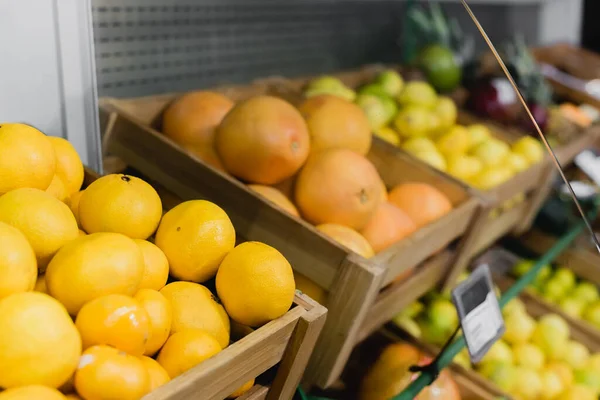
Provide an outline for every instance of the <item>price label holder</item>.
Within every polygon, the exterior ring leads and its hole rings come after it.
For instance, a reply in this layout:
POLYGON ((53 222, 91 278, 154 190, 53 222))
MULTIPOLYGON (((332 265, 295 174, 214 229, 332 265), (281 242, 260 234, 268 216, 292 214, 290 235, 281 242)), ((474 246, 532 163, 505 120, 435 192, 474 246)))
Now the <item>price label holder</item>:
POLYGON ((491 276, 488 264, 482 264, 472 272, 469 278, 459 284, 452 292, 452 297, 459 316, 460 323, 472 363, 479 362, 495 342, 501 338, 505 330, 505 326, 491 276))
POLYGON ((586 149, 577 155, 574 160, 574 164, 590 178, 596 185, 600 186, 600 158, 595 150, 590 149, 586 149))

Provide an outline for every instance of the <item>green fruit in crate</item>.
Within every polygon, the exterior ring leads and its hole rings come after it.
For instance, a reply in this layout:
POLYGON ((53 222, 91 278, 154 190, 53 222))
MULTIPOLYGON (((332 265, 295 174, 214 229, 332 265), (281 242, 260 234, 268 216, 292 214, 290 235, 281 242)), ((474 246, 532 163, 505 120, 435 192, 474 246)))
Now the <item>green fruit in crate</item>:
POLYGON ((555 279, 561 283, 565 289, 565 291, 570 291, 575 285, 576 281, 576 277, 574 273, 570 269, 564 268, 558 268, 554 274, 553 279, 555 279))
POLYGON ((396 131, 395 132, 392 128, 385 126, 383 126, 378 129, 374 130, 373 134, 378 137, 393 145, 398 146, 399 146, 400 142, 400 139, 396 131))
POLYGON ((469 141, 471 145, 471 149, 472 149, 489 140, 492 136, 490 131, 488 127, 482 124, 474 124, 467 127, 469 135, 469 141))
POLYGON ((588 367, 583 368, 575 370, 574 375, 575 382, 591 388, 596 392, 600 392, 600 369, 596 369, 588 367))
POLYGON ((394 112, 384 105, 382 98, 372 94, 365 94, 363 93, 358 95, 355 102, 364 112, 368 120, 371 130, 376 130, 388 124, 394 116, 394 112))
POLYGON ((346 87, 343 82, 339 79, 335 77, 331 76, 322 76, 311 81, 308 86, 308 90, 316 89, 329 90, 334 90, 346 87))
POLYGON ((452 99, 448 97, 444 96, 440 96, 437 101, 435 105, 433 110, 434 114, 438 116, 439 122, 439 129, 443 130, 451 128, 452 126, 456 124, 458 111, 456 105, 452 99))
POLYGON ((397 71, 391 70, 387 70, 380 73, 375 79, 374 83, 380 86, 382 90, 384 90, 386 94, 392 97, 398 96, 402 90, 404 86, 404 81, 401 75, 397 71))
POLYGON ((516 372, 517 378, 515 384, 511 392, 516 398, 530 400, 538 399, 543 391, 543 383, 539 373, 536 371, 528 368, 518 367, 516 372))
POLYGON ((432 109, 436 105, 438 98, 437 94, 432 86, 426 82, 420 81, 411 81, 406 84, 400 94, 398 95, 397 100, 402 107, 413 106, 426 107, 424 108, 432 109))
POLYGON ((498 340, 500 341, 495 342, 490 349, 483 358, 480 363, 482 367, 486 364, 490 363, 497 362, 508 364, 514 364, 514 358, 511 347, 503 340, 498 340))
POLYGON ((590 356, 589 350, 583 344, 576 342, 572 340, 569 340, 564 347, 563 360, 565 362, 573 368, 575 369, 584 368, 590 356))
POLYGON ((540 293, 543 298, 550 302, 557 302, 565 296, 566 290, 564 284, 554 276, 540 286, 540 293))
POLYGON ((429 82, 438 90, 444 92, 454 90, 460 84, 462 76, 462 71, 456 60, 452 51, 446 47, 436 44, 425 48, 418 54, 418 64, 420 68, 426 75, 429 82))
POLYGON ((535 320, 529 315, 524 310, 514 310, 505 317, 505 325, 506 329, 502 339, 514 345, 528 342, 535 330, 536 326, 535 320))
POLYGON ((425 307, 421 302, 417 301, 415 301, 409 305, 398 314, 397 317, 401 318, 402 317, 410 318, 410 319, 414 318, 423 311, 425 307))
POLYGON ((452 333, 438 326, 432 321, 425 319, 420 318, 417 322, 422 334, 422 338, 424 342, 435 345, 442 346, 448 339, 452 333))
POLYGON ((308 89, 304 95, 308 98, 321 95, 330 95, 344 99, 351 102, 355 100, 357 94, 353 90, 348 88, 343 87, 341 88, 330 89, 324 88, 308 89))
POLYGON ((543 385, 543 389, 540 398, 544 400, 550 400, 554 399, 564 391, 565 386, 562 380, 560 375, 555 371, 550 369, 546 369, 541 372, 540 377, 542 381, 543 385))
POLYGON ((359 95, 364 94, 368 94, 377 96, 382 98, 389 97, 389 95, 384 88, 383 88, 378 84, 372 83, 363 86, 358 89, 358 93, 359 95))
POLYGON ((507 155, 506 162, 515 174, 524 171, 528 169, 529 165, 526 158, 518 153, 511 152, 507 155))
POLYGON ((514 143, 512 147, 512 151, 525 157, 530 165, 540 162, 544 157, 544 149, 539 141, 530 136, 526 136, 521 138, 514 143))
POLYGON ((514 365, 500 362, 491 362, 481 367, 479 371, 483 376, 490 380, 501 389, 506 392, 511 392, 515 386, 517 378, 517 369, 514 365))
POLYGON ((535 370, 541 370, 545 363, 545 357, 544 353, 540 348, 535 345, 528 343, 522 343, 514 346, 513 349, 513 353, 515 364, 524 367, 535 370))
POLYGON ((511 271, 511 274, 518 278, 519 278, 526 274, 533 267, 534 263, 535 262, 531 260, 527 260, 523 259, 514 265, 511 271))
POLYGON ((585 367, 593 370, 600 371, 600 353, 595 353, 588 358, 587 366, 585 367))
POLYGON ((597 301, 600 297, 600 293, 599 295, 598 288, 593 283, 589 282, 580 282, 574 289, 571 294, 572 297, 582 300, 584 303, 588 304, 597 301))
POLYGON ((507 318, 512 315, 516 314, 521 315, 525 314, 526 316, 526 309, 524 303, 518 298, 514 298, 508 302, 502 310, 502 313, 505 318, 507 318))
POLYGON ((413 153, 414 156, 424 162, 441 171, 446 171, 447 167, 446 161, 442 155, 437 151, 424 151, 413 153))
POLYGON ((447 172, 451 175, 460 180, 467 181, 475 176, 482 171, 482 165, 480 161, 476 158, 471 156, 465 155, 456 155, 458 156, 449 157, 447 161, 447 172))
POLYGON ((469 354, 467 349, 465 347, 462 351, 457 354, 453 360, 453 362, 461 366, 466 369, 472 369, 472 367, 469 354))
POLYGON ((467 129, 462 126, 456 125, 451 128, 436 141, 436 146, 441 153, 447 157, 457 155, 461 155, 467 152, 468 148, 470 147, 469 142, 469 135, 467 129))
POLYGON ((505 143, 497 139, 491 138, 470 150, 471 154, 476 157, 487 167, 493 167, 502 165, 510 151, 510 147, 505 143))
POLYGON ((576 298, 570 297, 564 297, 558 304, 559 308, 566 314, 575 318, 580 318, 582 315, 586 305, 583 301, 576 298))
POLYGON ((409 333, 412 336, 418 339, 422 337, 421 329, 417 323, 414 320, 404 316, 396 316, 392 321, 395 325, 409 333))
POLYGON ((451 301, 441 299, 437 299, 430 304, 426 312, 427 319, 432 322, 437 326, 446 331, 452 331, 459 325, 458 315, 455 307, 451 301))
POLYGON ((546 314, 539 319, 530 342, 536 345, 545 353, 547 360, 561 360, 565 350, 565 345, 567 344, 570 333, 569 326, 563 318, 555 314, 546 314))
POLYGON ((434 116, 429 110, 423 107, 413 106, 410 107, 406 107, 400 110, 394 119, 394 125, 401 136, 405 138, 423 137, 428 135, 431 129, 432 123, 434 116))
POLYGON ((509 180, 512 176, 512 171, 506 167, 499 166, 495 167, 486 167, 479 173, 474 176, 468 180, 468 183, 478 189, 483 190, 489 190, 501 185, 509 180))
POLYGON ((587 321, 598 328, 600 328, 600 301, 596 301, 587 306, 582 315, 583 319, 587 321))
POLYGON ((402 142, 401 148, 407 152, 413 154, 420 152, 437 151, 434 142, 428 138, 422 137, 416 137, 406 140, 403 144, 402 142))

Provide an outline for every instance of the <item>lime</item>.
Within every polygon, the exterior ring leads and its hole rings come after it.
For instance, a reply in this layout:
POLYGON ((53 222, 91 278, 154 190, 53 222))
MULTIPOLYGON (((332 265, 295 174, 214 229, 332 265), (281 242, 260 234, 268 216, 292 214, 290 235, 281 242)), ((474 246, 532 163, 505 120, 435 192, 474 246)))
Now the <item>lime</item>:
POLYGON ((419 66, 425 73, 429 82, 438 90, 442 92, 446 92, 451 91, 457 87, 461 81, 462 75, 461 69, 455 59, 454 55, 450 49, 440 45, 431 45, 422 50, 418 57, 418 62, 419 66))
POLYGON ((432 109, 436 105, 438 98, 434 88, 426 82, 422 81, 412 81, 407 83, 398 97, 398 101, 401 106, 418 106, 432 109))

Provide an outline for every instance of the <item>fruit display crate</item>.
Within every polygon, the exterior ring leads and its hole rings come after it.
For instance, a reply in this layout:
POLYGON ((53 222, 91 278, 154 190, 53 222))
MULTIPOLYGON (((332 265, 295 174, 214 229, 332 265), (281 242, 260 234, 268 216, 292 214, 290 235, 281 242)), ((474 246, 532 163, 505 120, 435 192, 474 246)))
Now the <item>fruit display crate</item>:
MULTIPOLYGON (((490 190, 484 191, 476 189, 444 172, 439 173, 470 191, 475 192, 485 206, 474 229, 477 233, 473 235, 474 240, 470 245, 462 260, 453 271, 454 275, 447 280, 451 283, 467 265, 468 261, 499 239, 509 233, 518 233, 526 231, 531 225, 535 216, 550 192, 552 179, 556 173, 547 155, 543 161, 531 166, 526 170, 516 175, 504 183, 490 190), (525 199, 517 200, 520 196, 525 199)), ((397 66, 368 65, 359 69, 341 72, 331 75, 340 80, 349 88, 354 89, 371 82, 382 71, 391 68, 403 73, 405 69, 397 66)), ((278 85, 278 90, 297 103, 305 88, 315 77, 288 79, 280 77, 265 78, 260 83, 278 85)), ((509 132, 493 122, 474 117, 463 110, 459 110, 458 122, 464 124, 482 123, 488 127, 492 135, 510 144, 526 134, 515 131, 509 132)), ((583 149, 594 139, 592 135, 585 135, 585 141, 573 143, 559 150, 573 156, 583 149)), ((373 142, 393 153, 411 156, 403 150, 384 141, 374 135, 373 142)), ((464 90, 458 89, 451 97, 464 98, 464 90)), ((415 162, 426 165, 426 163, 415 158, 415 162)))
MULTIPOLYGON (((481 209, 481 200, 468 190, 430 167, 416 162, 409 156, 394 151, 383 143, 375 141, 368 156, 389 188, 406 181, 420 181, 434 186, 449 198, 454 207, 449 213, 369 259, 365 259, 324 235, 311 224, 289 214, 249 189, 239 181, 201 161, 160 133, 161 115, 176 94, 131 99, 102 99, 103 119, 108 122, 104 137, 106 149, 129 165, 184 199, 206 198, 220 204, 232 219, 239 234, 248 240, 258 240, 276 247, 288 258, 296 271, 307 277, 329 293, 327 303, 328 319, 305 377, 307 382, 326 387, 335 382, 355 344, 389 320, 403 307, 451 275, 452 266, 461 263, 473 241, 475 225, 481 209)), ((276 85, 258 84, 246 86, 209 89, 224 94, 235 101, 262 94, 280 95, 289 99, 276 85)))
MULTIPOLYGON (((595 333, 591 331, 589 327, 579 321, 574 323, 574 319, 567 316, 555 306, 540 300, 538 296, 533 296, 524 291, 519 294, 517 298, 521 301, 527 314, 537 321, 544 316, 551 314, 560 316, 569 326, 570 333, 569 338, 583 345, 592 353, 600 352, 600 342, 595 333)), ((508 272, 522 259, 502 248, 495 247, 487 251, 476 259, 472 264, 473 269, 483 264, 487 264, 492 272, 494 284, 503 291, 514 285, 514 281, 507 277, 508 272)), ((503 390, 497 385, 472 368, 467 368, 461 363, 454 361, 450 366, 451 370, 460 373, 485 391, 504 398, 511 398, 511 395, 503 390)), ((427 343, 413 335, 405 329, 390 323, 385 329, 416 345, 425 349, 432 354, 437 354, 442 350, 438 346, 427 343)))
MULTIPOLYGON (((227 398, 234 390, 252 379, 258 378, 254 386, 248 392, 237 398, 243 400, 282 399, 292 399, 304 372, 306 365, 325 322, 327 310, 308 296, 297 291, 291 309, 284 315, 252 331, 207 360, 146 395, 145 400, 181 400, 199 396, 203 399, 221 400, 227 398), (264 383, 258 376, 268 371, 273 372, 275 376, 264 383)), ((173 207, 182 201, 162 188, 156 187, 161 197, 165 210, 173 207)), ((86 169, 84 188, 99 177, 95 172, 86 169)))

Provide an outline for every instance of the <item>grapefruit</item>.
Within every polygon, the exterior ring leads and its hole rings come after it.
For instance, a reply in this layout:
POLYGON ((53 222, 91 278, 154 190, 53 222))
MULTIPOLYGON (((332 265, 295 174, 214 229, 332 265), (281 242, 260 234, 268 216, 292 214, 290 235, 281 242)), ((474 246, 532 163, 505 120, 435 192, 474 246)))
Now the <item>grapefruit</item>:
POLYGON ((38 271, 36 258, 33 250, 26 237, 17 229, 0 221, 0 242, 2 245, 0 248, 0 299, 14 293, 32 291, 35 285, 38 271))
POLYGON ((417 228, 424 226, 440 218, 452 210, 452 204, 445 194, 444 194, 436 188, 426 183, 403 183, 398 185, 390 191, 388 198, 389 202, 401 209, 415 222, 417 228))
POLYGON ((309 159, 297 178, 295 189, 295 195, 296 203, 303 217, 313 224, 334 223, 344 225, 359 230, 363 228, 373 215, 381 200, 381 179, 373 164, 364 157, 357 153, 347 149, 333 149, 316 154, 309 159))
POLYGON ((371 258, 374 254, 374 250, 368 241, 358 232, 348 227, 338 224, 328 223, 316 226, 317 229, 335 241, 365 258, 371 258))
POLYGON ((310 134, 311 144, 311 153, 316 153, 324 150, 342 148, 352 150, 365 156, 370 149, 372 137, 369 122, 363 110, 357 105, 333 95, 319 95, 308 99, 298 108, 306 120, 310 134))
POLYGON ((170 333, 172 322, 172 308, 171 304, 166 297, 156 290, 148 289, 141 289, 134 297, 146 312, 149 320, 149 337, 145 344, 144 355, 154 355, 165 343, 170 333))
POLYGON ((198 329, 185 329, 170 336, 157 357, 157 361, 165 370, 172 379, 178 376, 218 353, 222 348, 214 337, 205 331, 198 329))
POLYGON ((361 232, 376 253, 380 252, 395 243, 414 232, 416 229, 416 225, 408 215, 399 208, 388 202, 383 202, 378 208, 374 215, 361 232))
POLYGON ((299 112, 291 105, 283 100, 269 96, 258 96, 237 104, 224 119, 217 131, 215 142, 217 151, 227 171, 233 175, 247 182, 269 185, 278 183, 291 176, 303 165, 308 156, 310 148, 310 141, 307 126, 299 112))
POLYGON ((299 215, 298 211, 294 205, 282 192, 277 189, 273 187, 263 185, 249 184, 248 187, 265 198, 269 201, 275 204, 290 214, 298 217, 299 215))
POLYGON ((64 184, 65 194, 67 197, 79 191, 83 183, 84 177, 84 168, 81 160, 77 152, 71 143, 65 139, 57 137, 48 137, 54 149, 56 156, 56 170, 55 175, 64 184))

